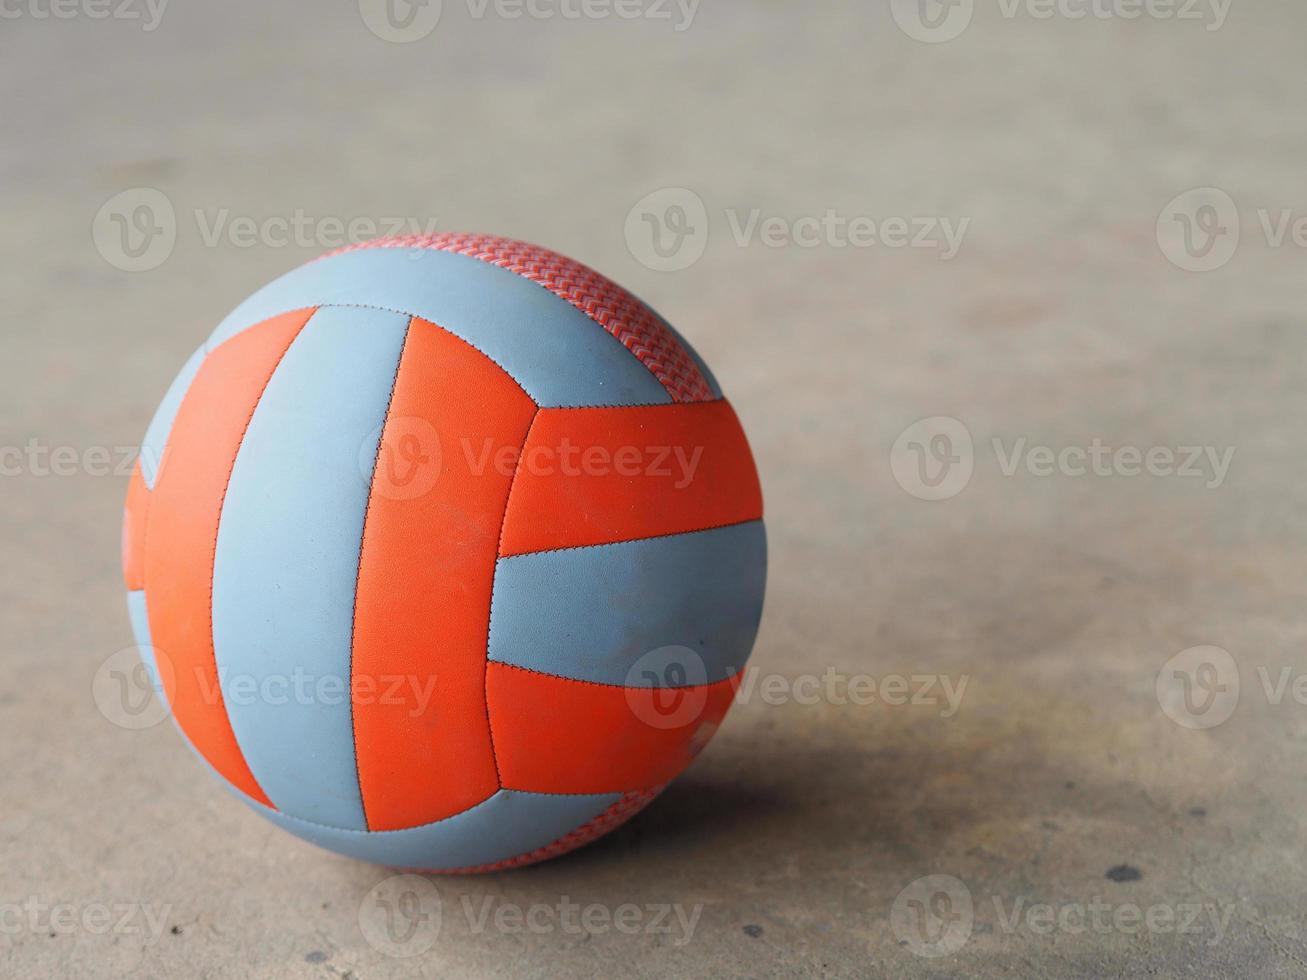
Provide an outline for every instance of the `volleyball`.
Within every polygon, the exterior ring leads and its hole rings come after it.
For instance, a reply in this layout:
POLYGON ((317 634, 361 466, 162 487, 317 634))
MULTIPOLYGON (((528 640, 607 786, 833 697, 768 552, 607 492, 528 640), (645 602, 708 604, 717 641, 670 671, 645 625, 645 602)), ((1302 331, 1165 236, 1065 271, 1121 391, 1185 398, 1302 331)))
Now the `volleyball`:
POLYGON ((312 261, 259 290, 227 317, 182 368, 149 426, 125 504, 123 560, 131 621, 146 668, 184 739, 218 780, 251 808, 300 838, 345 855, 389 866, 436 871, 487 871, 534 863, 592 841, 638 812, 693 760, 722 722, 756 637, 765 587, 766 547, 759 479, 743 429, 710 370, 687 342, 646 304, 590 268, 542 248, 494 236, 445 234, 373 240, 312 261))

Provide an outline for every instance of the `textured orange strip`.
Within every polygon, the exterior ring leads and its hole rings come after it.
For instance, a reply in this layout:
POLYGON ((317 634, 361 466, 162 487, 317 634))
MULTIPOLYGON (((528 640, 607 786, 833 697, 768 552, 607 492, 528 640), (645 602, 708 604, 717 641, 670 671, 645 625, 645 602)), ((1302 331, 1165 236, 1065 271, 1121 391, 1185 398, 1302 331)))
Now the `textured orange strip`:
POLYGON ((502 556, 682 533, 758 519, 762 516, 762 496, 755 465, 745 436, 731 405, 722 400, 679 405, 541 410, 524 447, 505 522, 502 556))
POLYGON ((281 315, 244 331, 210 352, 180 405, 152 494, 145 548, 145 578, 151 633, 157 656, 167 656, 174 670, 163 672, 168 702, 179 725, 200 754, 235 787, 267 806, 273 807, 250 771, 232 731, 219 685, 212 635, 212 584, 219 518, 236 456, 255 408, 284 353, 314 312, 309 308, 281 315))
POLYGON ((499 787, 483 690, 489 616, 499 534, 512 477, 511 469, 475 466, 477 459, 520 448, 537 408, 506 373, 466 343, 426 321, 414 319, 400 364, 374 475, 364 530, 357 591, 352 666, 355 741, 362 798, 370 830, 395 830, 449 817, 487 798, 499 787))
POLYGON ((683 770, 710 738, 733 702, 734 678, 707 685, 674 689, 635 688, 603 685, 540 674, 491 661, 487 677, 487 700, 495 724, 495 746, 504 788, 545 793, 583 794, 642 790, 667 783, 683 770))

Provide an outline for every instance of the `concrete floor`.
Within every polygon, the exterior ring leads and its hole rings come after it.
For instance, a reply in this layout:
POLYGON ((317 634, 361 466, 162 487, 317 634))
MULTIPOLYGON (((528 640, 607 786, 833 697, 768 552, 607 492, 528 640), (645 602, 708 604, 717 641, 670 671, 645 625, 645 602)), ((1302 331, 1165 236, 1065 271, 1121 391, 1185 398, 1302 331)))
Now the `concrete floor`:
POLYGON ((43 0, 24 0, 0 26, 0 198, 6 382, 0 394, 0 444, 6 447, 0 556, 0 975, 16 977, 978 976, 1288 977, 1306 974, 1307 691, 1293 685, 1307 666, 1304 249, 1282 217, 1306 214, 1301 2, 1269 0, 1177 19, 1040 16, 1016 0, 976 0, 972 22, 941 44, 906 5, 704 1, 685 31, 666 19, 512 19, 452 0, 430 36, 402 45, 374 37, 354 3, 177 3, 145 19, 42 18, 43 0), (596 266, 641 294, 688 334, 713 366, 751 433, 767 496, 773 571, 751 690, 699 762, 643 815, 602 843, 535 869, 409 888, 442 910, 397 949, 375 935, 388 872, 315 851, 254 816, 215 787, 165 723, 138 732, 109 723, 93 693, 104 661, 130 642, 117 565, 123 477, 87 450, 135 445, 173 373, 219 318, 258 285, 334 243, 330 221, 285 245, 273 223, 246 241, 236 227, 296 217, 403 218, 536 240, 596 266), (100 208, 123 190, 160 190, 175 209, 176 245, 169 255, 115 253, 100 208), (960 251, 847 242, 827 216, 967 221, 960 251), (665 188, 653 212, 681 203, 699 233, 664 261, 640 238, 641 198, 665 188), (1162 448, 1235 450, 1224 477, 1207 461, 1169 474, 1162 448), (1128 453, 1086 470, 1064 448, 1156 450, 1149 474, 1128 453), (745 235, 753 211, 818 232, 813 248, 784 243, 780 224, 745 235), (1224 229, 1213 251, 1182 251, 1185 215, 1200 235, 1224 229), (941 483, 929 452, 923 484, 915 443, 959 459, 941 483), (26 446, 73 447, 60 476, 26 446), (933 689, 901 705, 893 674, 933 689), (627 902, 640 907, 619 931, 612 919, 627 902))

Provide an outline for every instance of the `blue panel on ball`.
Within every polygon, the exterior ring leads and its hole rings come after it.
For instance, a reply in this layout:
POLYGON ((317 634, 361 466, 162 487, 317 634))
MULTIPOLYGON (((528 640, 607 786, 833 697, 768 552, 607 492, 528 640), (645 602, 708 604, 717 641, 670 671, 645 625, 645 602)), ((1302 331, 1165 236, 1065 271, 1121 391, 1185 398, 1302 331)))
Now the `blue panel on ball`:
POLYGON ((234 465, 219 524, 213 586, 213 628, 217 669, 232 729, 253 775, 276 807, 291 816, 343 828, 366 828, 357 775, 349 693, 355 588, 372 468, 410 318, 385 311, 339 307, 318 310, 288 349, 255 410, 234 465))
MULTIPOLYGON (((696 675, 684 683, 714 683, 742 670, 753 646, 761 615, 766 573, 766 537, 761 520, 722 528, 597 546, 519 555, 500 559, 497 563, 489 644, 489 659, 547 674, 612 685, 664 686, 662 671, 636 669, 659 659, 645 656, 669 648, 692 651, 696 675)), ((683 662, 685 657, 670 650, 664 660, 683 662)))
POLYGON ((465 255, 422 248, 375 248, 343 253, 304 265, 258 291, 221 323, 209 340, 212 347, 266 318, 298 308, 335 305, 375 307, 415 315, 455 334, 501 366, 541 406, 607 406, 668 403, 672 399, 659 381, 629 349, 584 313, 540 285, 513 272, 465 255))

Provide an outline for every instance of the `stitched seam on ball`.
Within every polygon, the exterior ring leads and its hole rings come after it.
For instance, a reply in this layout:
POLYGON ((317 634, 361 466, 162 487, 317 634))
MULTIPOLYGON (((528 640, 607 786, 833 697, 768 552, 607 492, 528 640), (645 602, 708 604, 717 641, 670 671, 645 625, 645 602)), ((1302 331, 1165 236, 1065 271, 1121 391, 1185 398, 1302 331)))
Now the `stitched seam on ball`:
MULTIPOLYGON (((214 546, 210 561, 208 605, 210 619, 209 630, 210 644, 214 654, 214 666, 217 673, 216 650, 216 639, 214 633, 213 601, 216 575, 216 557, 222 516, 234 471, 235 466, 254 416, 266 392, 290 348, 306 328, 316 314, 318 308, 313 308, 313 312, 303 322, 281 352, 255 400, 239 436, 219 501, 214 538, 214 546)), ((220 706, 241 756, 241 760, 259 792, 272 804, 271 798, 255 776, 235 735, 230 716, 226 710, 225 699, 219 683, 215 692, 220 706)), ((277 810, 274 804, 272 810, 277 810)))
POLYGON ((415 318, 410 315, 396 365, 385 412, 379 433, 377 447, 372 464, 371 475, 360 537, 359 557, 356 569, 353 606, 351 624, 351 638, 348 673, 351 695, 349 699, 352 741, 356 775, 359 791, 360 806, 364 817, 365 828, 370 827, 362 783, 358 749, 358 735, 352 686, 354 653, 357 637, 357 618, 359 599, 359 586, 364 555, 367 542, 367 529, 375 487, 377 470, 391 413, 399 375, 415 318))
POLYGON ((487 620, 486 653, 483 675, 483 699, 485 706, 492 758, 495 766, 498 786, 503 787, 503 777, 499 767, 495 745, 492 716, 489 703, 488 681, 490 660, 490 638, 492 629, 498 564, 503 545, 503 539, 513 491, 531 433, 540 414, 540 407, 536 406, 523 438, 514 472, 511 478, 506 496, 492 571, 492 578, 489 607, 487 620))
POLYGON ((745 668, 743 667, 726 676, 715 681, 708 681, 704 683, 679 686, 669 686, 649 687, 620 684, 608 684, 585 679, 550 673, 533 668, 497 660, 495 664, 504 668, 535 675, 592 687, 597 687, 610 690, 635 691, 689 690, 697 688, 705 688, 732 681, 742 675, 745 668))
POLYGON ((684 531, 678 531, 640 537, 624 538, 618 541, 543 549, 526 552, 516 552, 510 555, 501 555, 499 560, 508 561, 540 555, 571 551, 581 551, 602 548, 612 548, 631 543, 692 535, 704 532, 741 526, 754 523, 761 523, 764 517, 752 518, 695 528, 684 531))
POLYGON ((667 402, 609 405, 544 405, 540 407, 553 411, 602 411, 614 409, 643 408, 682 408, 688 405, 709 405, 726 401, 726 397, 722 396, 693 402, 667 402))

